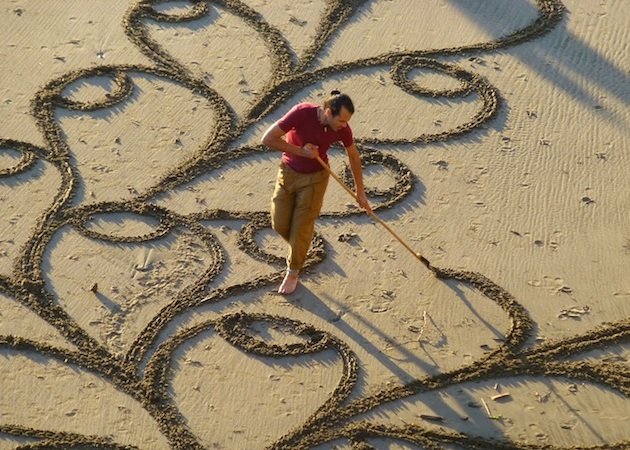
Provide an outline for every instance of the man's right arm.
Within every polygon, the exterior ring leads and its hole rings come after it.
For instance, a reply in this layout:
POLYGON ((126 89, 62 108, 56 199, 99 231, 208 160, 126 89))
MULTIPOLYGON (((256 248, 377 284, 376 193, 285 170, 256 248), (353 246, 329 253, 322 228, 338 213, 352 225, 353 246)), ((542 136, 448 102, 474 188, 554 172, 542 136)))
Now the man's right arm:
POLYGON ((282 137, 287 133, 275 122, 263 135, 261 140, 263 144, 275 150, 313 159, 318 153, 318 147, 312 144, 307 143, 302 148, 287 142, 282 137))

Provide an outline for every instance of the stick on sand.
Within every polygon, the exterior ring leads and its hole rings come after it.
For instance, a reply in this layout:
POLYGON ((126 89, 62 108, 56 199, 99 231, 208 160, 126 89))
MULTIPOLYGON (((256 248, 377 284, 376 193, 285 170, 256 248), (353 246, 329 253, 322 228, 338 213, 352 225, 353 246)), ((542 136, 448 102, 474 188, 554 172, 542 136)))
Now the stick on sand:
MULTIPOLYGON (((419 253, 415 252, 404 240, 381 219, 372 211, 369 211, 369 214, 378 222, 389 232, 411 253, 423 263, 426 267, 430 269, 430 264, 428 260, 419 253)), ((317 160, 322 166, 354 199, 358 201, 356 194, 348 187, 343 182, 330 168, 319 156, 315 156, 317 160)))

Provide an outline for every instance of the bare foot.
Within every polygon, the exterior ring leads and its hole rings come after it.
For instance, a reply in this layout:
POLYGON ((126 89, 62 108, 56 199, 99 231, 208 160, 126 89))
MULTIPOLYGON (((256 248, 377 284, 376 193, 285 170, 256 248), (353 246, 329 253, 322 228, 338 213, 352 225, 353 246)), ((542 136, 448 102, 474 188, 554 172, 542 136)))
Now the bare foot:
POLYGON ((292 274, 287 272, 283 281, 278 290, 278 293, 285 295, 292 294, 295 290, 297 286, 298 280, 298 274, 292 274))

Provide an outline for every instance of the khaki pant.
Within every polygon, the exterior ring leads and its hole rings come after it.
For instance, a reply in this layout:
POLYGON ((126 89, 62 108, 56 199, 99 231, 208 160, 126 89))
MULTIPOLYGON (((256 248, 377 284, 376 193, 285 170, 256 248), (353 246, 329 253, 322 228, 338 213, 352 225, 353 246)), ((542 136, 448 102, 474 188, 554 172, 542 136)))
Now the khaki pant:
POLYGON ((291 270, 298 270, 302 268, 313 237, 315 219, 319 216, 328 182, 328 172, 324 170, 310 174, 298 173, 285 164, 281 163, 277 178, 271 206, 271 217, 272 227, 289 245, 289 250, 287 258, 287 267, 291 270))

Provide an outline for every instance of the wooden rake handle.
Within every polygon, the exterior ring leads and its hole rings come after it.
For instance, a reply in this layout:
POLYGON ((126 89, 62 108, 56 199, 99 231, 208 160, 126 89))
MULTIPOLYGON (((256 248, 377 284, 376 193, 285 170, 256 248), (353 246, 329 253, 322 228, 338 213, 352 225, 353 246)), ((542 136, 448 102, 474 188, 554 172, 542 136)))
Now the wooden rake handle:
MULTIPOLYGON (((428 268, 430 268, 430 264, 428 260, 419 253, 415 252, 398 234, 372 211, 367 212, 393 236, 411 253, 418 259, 428 268)), ((321 158, 318 154, 316 158, 319 163, 358 203, 358 197, 330 168, 321 158)))

